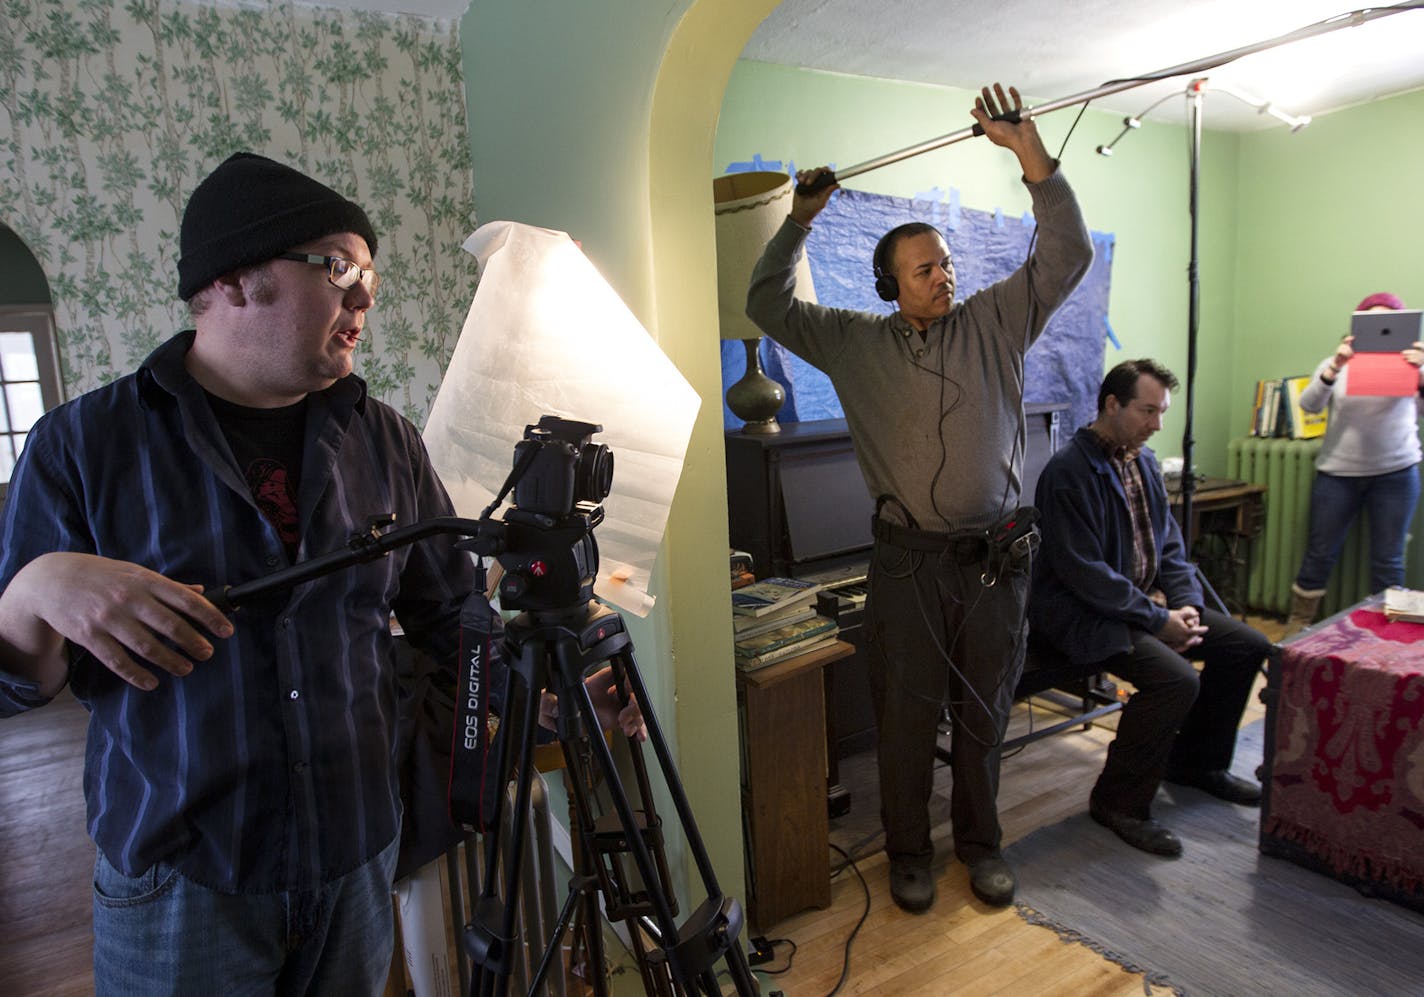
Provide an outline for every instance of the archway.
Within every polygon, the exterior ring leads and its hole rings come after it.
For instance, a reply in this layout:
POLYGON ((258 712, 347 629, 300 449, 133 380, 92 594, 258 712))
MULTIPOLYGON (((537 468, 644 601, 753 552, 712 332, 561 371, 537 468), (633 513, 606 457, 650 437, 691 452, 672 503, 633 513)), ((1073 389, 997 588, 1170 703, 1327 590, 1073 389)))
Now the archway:
POLYGON ((0 504, 4 498, 12 470, 32 425, 46 411, 59 404, 63 396, 50 287, 39 262, 26 243, 11 229, 0 223, 0 504))

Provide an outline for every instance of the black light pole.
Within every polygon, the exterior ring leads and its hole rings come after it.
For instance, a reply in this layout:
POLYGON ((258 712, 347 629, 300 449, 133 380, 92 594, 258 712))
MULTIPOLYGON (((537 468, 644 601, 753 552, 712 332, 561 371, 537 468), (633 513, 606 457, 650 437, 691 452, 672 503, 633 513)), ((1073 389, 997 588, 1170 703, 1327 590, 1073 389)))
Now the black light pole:
POLYGON ((1183 462, 1181 481, 1183 543, 1189 558, 1193 545, 1192 510, 1195 482, 1193 458, 1194 440, 1193 432, 1200 294, 1198 241, 1199 225, 1199 175, 1203 96, 1207 81, 1202 77, 1190 82, 1187 89, 1190 122, 1189 189, 1190 234, 1188 274, 1187 368, 1185 382, 1185 426, 1182 446, 1183 462))

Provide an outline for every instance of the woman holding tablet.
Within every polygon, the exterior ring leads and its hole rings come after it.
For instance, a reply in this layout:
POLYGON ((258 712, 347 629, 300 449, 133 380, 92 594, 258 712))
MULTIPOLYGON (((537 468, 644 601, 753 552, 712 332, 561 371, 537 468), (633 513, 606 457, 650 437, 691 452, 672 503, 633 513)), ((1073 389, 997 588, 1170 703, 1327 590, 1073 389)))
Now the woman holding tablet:
MULTIPOLYGON (((1311 413, 1330 408, 1326 434, 1316 460, 1316 474, 1312 489, 1307 549, 1292 589, 1292 599, 1286 634, 1291 635, 1313 622, 1331 572, 1351 525, 1362 509, 1368 512, 1371 591, 1404 583, 1404 547, 1412 516, 1419 499, 1421 447, 1417 423, 1424 412, 1424 389, 1416 378, 1416 391, 1408 397, 1352 394, 1347 393, 1348 364, 1355 354, 1353 336, 1346 336, 1331 356, 1322 361, 1300 399, 1301 408, 1311 413)), ((1404 310, 1403 300, 1391 293, 1376 293, 1361 301, 1356 311, 1404 310)), ((1424 362, 1424 343, 1414 341, 1400 353, 1417 371, 1424 362)))

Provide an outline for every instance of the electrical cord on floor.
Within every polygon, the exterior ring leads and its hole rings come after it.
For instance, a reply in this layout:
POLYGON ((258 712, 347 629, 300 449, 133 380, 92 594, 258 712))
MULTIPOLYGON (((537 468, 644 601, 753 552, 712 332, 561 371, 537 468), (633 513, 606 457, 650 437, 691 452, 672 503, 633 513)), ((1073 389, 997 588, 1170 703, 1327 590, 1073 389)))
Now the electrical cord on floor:
POLYGON ((864 894, 864 910, 846 940, 844 947, 843 967, 842 972, 834 988, 826 996, 833 997, 841 991, 849 976, 851 946, 856 936, 867 919, 870 911, 871 899, 868 885, 856 865, 852 856, 836 845, 829 846, 844 858, 845 863, 836 870, 837 874, 848 866, 854 871, 861 884, 864 894))
POLYGON ((770 976, 782 975, 791 969, 797 950, 797 946, 793 939, 785 938, 769 939, 760 938, 754 940, 755 950, 750 956, 752 963, 752 973, 770 976), (788 945, 792 948, 786 957, 786 964, 778 968, 766 968, 764 963, 774 958, 776 945, 788 945))

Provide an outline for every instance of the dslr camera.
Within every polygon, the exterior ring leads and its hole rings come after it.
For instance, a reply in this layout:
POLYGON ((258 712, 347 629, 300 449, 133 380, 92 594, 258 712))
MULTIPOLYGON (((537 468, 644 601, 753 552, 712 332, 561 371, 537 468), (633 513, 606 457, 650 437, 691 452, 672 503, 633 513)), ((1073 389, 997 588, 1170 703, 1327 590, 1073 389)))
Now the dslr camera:
POLYGON ((600 425, 543 415, 536 425, 526 426, 524 437, 514 448, 514 464, 518 467, 530 461, 515 487, 515 505, 525 512, 560 518, 571 515, 579 505, 597 506, 609 495, 613 472, 613 454, 606 445, 590 443, 591 436, 603 429, 600 425))

